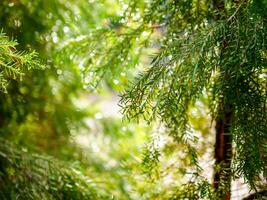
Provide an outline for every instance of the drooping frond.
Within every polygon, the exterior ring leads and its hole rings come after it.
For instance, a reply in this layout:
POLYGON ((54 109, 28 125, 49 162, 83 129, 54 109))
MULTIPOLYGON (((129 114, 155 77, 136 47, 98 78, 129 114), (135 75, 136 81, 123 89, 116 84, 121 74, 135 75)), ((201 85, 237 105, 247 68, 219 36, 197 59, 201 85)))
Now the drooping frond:
POLYGON ((254 179, 266 170, 264 146, 267 137, 266 114, 266 68, 267 64, 266 55, 266 33, 267 29, 266 20, 262 15, 255 13, 250 3, 242 3, 239 7, 231 12, 228 18, 220 20, 202 21, 201 26, 197 26, 193 29, 189 28, 175 34, 169 35, 159 53, 153 60, 151 65, 123 95, 121 103, 124 108, 124 113, 128 119, 142 116, 149 121, 159 117, 174 138, 187 142, 190 131, 188 123, 188 109, 203 93, 207 93, 211 98, 211 113, 216 116, 220 102, 227 102, 226 110, 233 109, 235 114, 231 130, 236 146, 235 166, 240 176, 244 176, 252 185, 254 179))

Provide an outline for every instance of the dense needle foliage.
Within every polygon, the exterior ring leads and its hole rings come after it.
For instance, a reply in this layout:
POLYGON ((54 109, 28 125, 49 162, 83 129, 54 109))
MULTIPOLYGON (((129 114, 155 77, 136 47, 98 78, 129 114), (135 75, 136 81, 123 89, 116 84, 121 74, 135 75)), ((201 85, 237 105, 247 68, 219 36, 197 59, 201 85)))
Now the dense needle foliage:
POLYGON ((265 145, 267 128, 266 123, 266 77, 265 73, 266 67, 266 17, 255 12, 250 4, 240 3, 236 9, 222 19, 217 21, 207 19, 196 25, 198 30, 185 29, 175 34, 172 28, 166 37, 166 41, 159 54, 153 59, 151 68, 141 75, 131 89, 124 94, 121 103, 125 106, 124 110, 128 118, 136 117, 142 113, 148 121, 159 116, 175 140, 188 143, 190 139, 190 126, 188 126, 188 110, 203 94, 208 94, 210 101, 210 109, 214 118, 218 113, 220 102, 225 105, 224 110, 231 110, 235 113, 231 128, 231 133, 236 144, 235 171, 253 184, 256 177, 267 170, 263 150, 265 145))
POLYGON ((248 198, 262 198, 266 194, 267 162, 267 132, 266 97, 267 81, 266 77, 267 55, 267 2, 263 0, 192 0, 110 1, 38 0, 34 1, 26 0, 11 1, 4 0, 0 6, 0 24, 4 31, 0 33, 0 130, 1 137, 0 154, 0 199, 220 199, 229 200, 235 191, 231 191, 231 185, 238 179, 247 184, 251 194, 248 198), (121 122, 118 116, 105 117, 103 113, 112 108, 109 103, 103 110, 99 109, 102 100, 110 96, 114 104, 117 92, 121 93, 119 102, 124 118, 138 123, 121 122), (203 163, 209 163, 208 174, 203 163), (209 177, 213 173, 214 178, 209 177))

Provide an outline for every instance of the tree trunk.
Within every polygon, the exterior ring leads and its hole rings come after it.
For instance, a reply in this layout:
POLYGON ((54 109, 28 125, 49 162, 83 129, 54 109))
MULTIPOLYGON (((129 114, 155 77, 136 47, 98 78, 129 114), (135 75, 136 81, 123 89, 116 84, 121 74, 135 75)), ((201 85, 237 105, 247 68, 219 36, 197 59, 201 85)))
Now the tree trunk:
MULTIPOLYGON (((215 160, 214 171, 214 177, 213 184, 214 188, 220 199, 225 200, 231 200, 231 172, 232 150, 232 136, 230 133, 230 129, 232 121, 233 115, 233 108, 232 104, 229 100, 225 95, 230 92, 223 90, 223 100, 219 103, 217 115, 216 120, 216 137, 214 155, 215 160)), ((213 6, 220 12, 215 16, 215 20, 219 20, 222 16, 220 15, 225 12, 225 0, 213 0, 213 6)), ((226 72, 222 78, 224 83, 226 83, 225 88, 231 88, 230 79, 230 75, 226 72)), ((227 41, 223 41, 220 45, 222 54, 223 54, 224 50, 227 46, 227 41)))
POLYGON ((230 134, 230 127, 233 115, 232 111, 226 111, 224 103, 221 103, 219 107, 219 111, 218 116, 216 119, 216 131, 215 154, 215 163, 214 170, 215 172, 213 185, 218 194, 220 199, 226 200, 230 200, 231 192, 231 170, 232 148, 232 137, 230 134))

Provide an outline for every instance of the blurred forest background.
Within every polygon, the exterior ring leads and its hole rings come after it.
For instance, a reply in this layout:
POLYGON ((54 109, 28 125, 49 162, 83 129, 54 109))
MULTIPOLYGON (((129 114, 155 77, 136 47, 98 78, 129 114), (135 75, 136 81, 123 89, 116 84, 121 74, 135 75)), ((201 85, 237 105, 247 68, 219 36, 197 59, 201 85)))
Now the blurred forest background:
MULTIPOLYGON (((0 0, 0 162, 0 199, 136 199, 231 199, 241 199, 251 194, 250 199, 263 199, 266 194, 267 131, 266 126, 267 2, 263 0, 224 1, 196 0, 132 0, 0 0), (220 107, 228 103, 234 119, 224 125, 232 124, 230 133, 233 141, 233 160, 230 166, 219 166, 214 149, 218 130, 220 107), (214 185, 214 173, 221 177, 219 186, 214 185), (225 174, 231 168, 230 176, 225 174)), ((232 157, 226 156, 224 162, 232 157)))

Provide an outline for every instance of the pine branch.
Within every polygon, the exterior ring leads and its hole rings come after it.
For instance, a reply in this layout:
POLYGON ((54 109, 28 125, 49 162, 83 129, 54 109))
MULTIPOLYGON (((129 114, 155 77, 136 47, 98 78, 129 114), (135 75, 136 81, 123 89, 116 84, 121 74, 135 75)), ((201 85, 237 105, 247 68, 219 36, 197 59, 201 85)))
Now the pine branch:
POLYGON ((39 69, 43 69, 45 68, 38 58, 38 54, 34 51, 28 53, 21 51, 17 51, 15 47, 16 47, 17 43, 15 40, 9 40, 7 36, 2 32, 0 32, 0 73, 1 75, 0 90, 6 91, 9 79, 17 80, 22 78, 27 70, 39 69))

